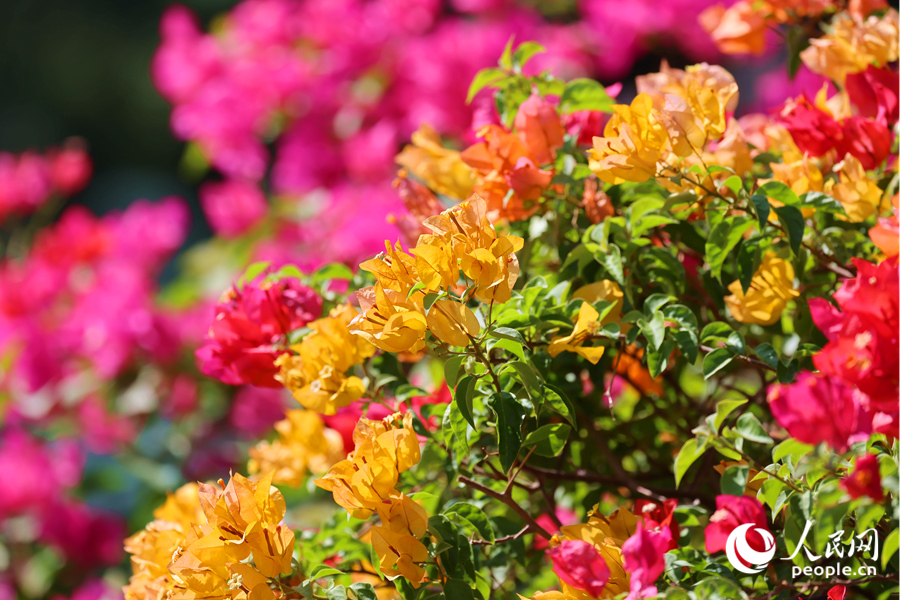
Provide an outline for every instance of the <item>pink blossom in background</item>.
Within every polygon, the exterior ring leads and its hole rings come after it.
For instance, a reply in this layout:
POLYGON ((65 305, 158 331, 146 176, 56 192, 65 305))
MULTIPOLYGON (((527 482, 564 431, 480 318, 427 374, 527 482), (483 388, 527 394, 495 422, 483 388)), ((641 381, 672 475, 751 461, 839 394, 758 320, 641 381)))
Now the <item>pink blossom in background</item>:
POLYGON ((222 182, 209 182, 202 185, 199 193, 201 206, 208 221, 215 234, 224 237, 236 237, 251 229, 265 217, 268 207, 266 197, 255 183, 239 180, 227 180, 222 182))
POLYGON ((234 429, 249 439, 257 439, 267 434, 277 421, 284 419, 287 402, 294 402, 289 399, 283 388, 276 389, 247 385, 239 388, 232 399, 228 419, 234 429))
POLYGON ((41 538, 45 542, 61 551, 69 563, 82 568, 90 568, 117 564, 123 556, 122 540, 127 533, 127 528, 124 518, 92 508, 84 504, 66 500, 57 501, 43 515, 41 538))

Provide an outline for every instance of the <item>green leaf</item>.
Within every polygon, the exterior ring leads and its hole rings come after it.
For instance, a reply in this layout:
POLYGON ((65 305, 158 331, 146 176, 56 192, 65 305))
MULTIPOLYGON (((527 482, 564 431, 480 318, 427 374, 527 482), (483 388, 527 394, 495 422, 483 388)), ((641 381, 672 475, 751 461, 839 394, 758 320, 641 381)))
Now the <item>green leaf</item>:
POLYGON ((350 591, 354 594, 357 600, 377 600, 377 595, 373 586, 369 583, 358 582, 350 585, 349 587, 350 591))
POLYGON ((347 593, 346 588, 342 585, 333 585, 333 586, 325 590, 326 598, 329 600, 347 600, 347 593))
POLYGON ((444 366, 444 374, 447 385, 451 388, 455 388, 460 373, 462 370, 462 364, 466 357, 464 356, 452 356, 445 361, 444 366))
POLYGON ((651 294, 645 301, 643 310, 646 315, 651 315, 672 300, 671 296, 667 294, 651 294))
POLYGON ((489 332, 489 335, 493 337, 509 340, 523 345, 527 344, 520 332, 514 329, 506 327, 497 327, 489 332))
POLYGON ((433 292, 425 295, 423 300, 423 304, 426 314, 441 295, 438 293, 433 292))
POLYGON ((747 403, 748 399, 741 399, 739 400, 722 400, 716 404, 716 411, 714 421, 714 428, 716 433, 718 433, 723 423, 732 412, 741 406, 747 403))
POLYGON ((812 452, 814 447, 799 441, 794 438, 790 438, 780 443, 773 449, 772 456, 773 462, 777 462, 788 456, 792 457, 792 462, 797 463, 799 458, 812 452))
POLYGON ((743 496, 748 481, 749 469, 749 465, 735 465, 727 468, 723 474, 720 482, 722 494, 737 496, 743 496))
POLYGON ((500 348, 506 350, 521 360, 525 360, 525 355, 522 344, 505 339, 500 339, 492 348, 500 348))
POLYGON ((660 374, 666 369, 669 357, 674 349, 675 343, 672 339, 666 339, 658 350, 650 348, 647 356, 649 373, 654 378, 660 374))
POLYGON ((519 68, 523 66, 535 55, 539 53, 546 52, 546 48, 538 43, 531 41, 527 41, 518 46, 513 55, 512 62, 514 67, 519 68))
POLYGON ((522 442, 521 426, 525 416, 523 409, 513 394, 506 392, 493 394, 488 402, 497 415, 497 433, 499 440, 499 454, 502 470, 507 473, 517 458, 522 442))
POLYGON ((732 175, 726 179, 723 183, 723 185, 732 191, 735 195, 739 194, 743 186, 743 182, 740 176, 736 175, 732 175))
POLYGON ((521 381, 532 396, 541 393, 541 382, 533 368, 523 361, 514 361, 507 363, 506 367, 512 367, 517 373, 521 381))
POLYGON ((783 206, 774 208, 780 222, 787 232, 791 248, 794 254, 798 253, 802 243, 805 221, 800 210, 793 206, 783 206))
POLYGON ((738 355, 743 355, 745 352, 745 341, 743 336, 740 332, 736 331, 729 335, 725 342, 726 348, 738 355))
POLYGON ((742 243, 737 257, 738 269, 738 274, 744 295, 748 292, 754 276, 761 262, 762 252, 759 244, 760 238, 757 237, 751 240, 747 240, 742 243))
POLYGON ((710 267, 710 271, 713 276, 721 281, 721 273, 725 260, 747 231, 755 226, 754 220, 731 217, 724 220, 713 229, 705 245, 705 255, 710 267))
POLYGON ((472 100, 482 89, 499 81, 507 76, 503 70, 495 67, 481 69, 473 79, 467 94, 466 103, 469 104, 472 100))
POLYGON ((512 49, 514 42, 516 36, 512 35, 505 46, 500 58, 499 61, 500 66, 508 70, 512 70, 512 49))
POLYGON ((312 277, 313 281, 318 282, 334 280, 352 280, 354 275, 352 269, 341 263, 330 263, 318 269, 314 272, 312 277))
POLYGON ((421 281, 417 281, 410 289, 407 294, 407 300, 416 292, 425 288, 425 284, 421 281))
POLYGON ((733 360, 734 356, 730 350, 723 348, 719 348, 714 350, 703 358, 703 368, 704 378, 708 379, 729 364, 733 360))
POLYGON ((569 82, 560 99, 560 107, 563 113, 569 113, 581 110, 596 110, 609 113, 613 112, 614 101, 607 93, 605 89, 600 83, 588 78, 579 78, 569 82))
POLYGON ((758 192, 763 194, 768 197, 777 200, 785 205, 792 206, 800 204, 800 199, 794 191, 783 182, 774 180, 766 183, 759 187, 758 192))
POLYGON ((684 443, 675 460, 674 467, 676 489, 679 485, 684 475, 689 468, 705 451, 705 443, 699 446, 697 438, 693 438, 684 443))
POLYGON ((239 280, 239 286, 245 283, 250 283, 271 265, 271 261, 258 261, 249 265, 239 280))
POLYGON ((886 538, 883 546, 881 560, 883 569, 886 569, 891 559, 898 550, 898 546, 900 546, 900 529, 894 529, 886 538))
POLYGON ((739 436, 749 441, 765 444, 773 444, 774 442, 770 436, 769 436, 756 416, 749 412, 742 415, 737 422, 734 430, 739 436))
POLYGON ((638 325, 653 349, 659 350, 665 338, 665 318, 662 312, 657 312, 653 314, 652 319, 648 322, 643 319, 638 320, 638 325))
POLYGON ((770 211, 770 205, 767 197, 760 194, 753 194, 750 198, 756 209, 760 230, 764 229, 767 224, 770 211))
POLYGON ((327 565, 317 565, 310 573, 309 578, 305 581, 303 585, 307 585, 317 579, 333 575, 343 575, 342 571, 327 565))
POLYGON ((799 362, 797 359, 793 359, 787 364, 780 362, 778 363, 776 369, 776 373, 779 383, 787 384, 793 382, 796 375, 800 368, 799 362))
POLYGON ((573 427, 575 426, 574 413, 574 408, 569 400, 562 391, 555 387, 545 383, 542 387, 544 401, 550 405, 553 409, 570 423, 573 427))
POLYGON ((734 330, 728 323, 716 321, 708 324, 704 327, 700 335, 701 341, 705 343, 711 340, 724 340, 728 338, 734 330))
POLYGON ((801 203, 800 204, 801 207, 811 207, 823 211, 840 214, 846 214, 844 209, 838 200, 822 192, 816 191, 810 191, 800 196, 801 203))
POLYGON ((473 504, 465 502, 459 502, 452 505, 442 512, 446 515, 456 514, 467 521, 478 533, 484 540, 493 543, 495 540, 495 534, 492 526, 486 514, 478 507, 473 504))
POLYGON ((467 376, 461 379, 455 389, 453 396, 453 400, 458 410, 467 423, 472 426, 473 429, 477 429, 475 423, 473 413, 473 402, 475 387, 477 380, 475 377, 467 376))
POLYGON ((622 287, 625 287, 624 275, 624 271, 622 262, 621 253, 618 246, 610 245, 607 252, 600 253, 599 259, 601 263, 606 269, 611 278, 622 287))
POLYGON ((754 353, 764 362, 769 366, 773 368, 777 366, 779 358, 777 353, 770 343, 762 343, 754 349, 754 353))
POLYGON ((535 446, 535 453, 541 456, 550 457, 558 456, 564 448, 569 435, 572 429, 569 425, 561 423, 557 423, 543 426, 532 432, 526 437, 522 445, 524 448, 535 446))
POLYGON ((448 600, 474 600, 474 594, 472 589, 467 582, 460 579, 448 579, 443 587, 444 597, 448 600))

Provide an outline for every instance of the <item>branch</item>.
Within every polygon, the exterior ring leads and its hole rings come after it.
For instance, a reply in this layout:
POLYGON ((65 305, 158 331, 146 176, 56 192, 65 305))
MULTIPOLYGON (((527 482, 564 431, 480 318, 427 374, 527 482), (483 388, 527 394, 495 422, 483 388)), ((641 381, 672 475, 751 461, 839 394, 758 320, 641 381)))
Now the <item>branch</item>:
POLYGON ((460 475, 457 480, 464 484, 506 504, 523 519, 531 530, 549 540, 552 536, 531 517, 512 497, 509 488, 503 493, 498 492, 465 476, 460 475))

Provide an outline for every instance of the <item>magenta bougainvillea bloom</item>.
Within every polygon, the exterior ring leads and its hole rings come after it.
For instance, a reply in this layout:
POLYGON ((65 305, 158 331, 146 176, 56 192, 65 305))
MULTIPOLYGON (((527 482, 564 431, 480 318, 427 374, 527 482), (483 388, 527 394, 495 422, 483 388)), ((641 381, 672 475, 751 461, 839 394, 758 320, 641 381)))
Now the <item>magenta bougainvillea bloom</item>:
POLYGON ((849 494, 853 498, 867 496, 879 502, 884 499, 884 492, 881 483, 878 458, 870 454, 866 454, 858 459, 852 472, 849 476, 841 481, 841 485, 849 494))
POLYGON ((747 532, 747 541, 751 548, 761 552, 767 549, 765 541, 754 529, 758 528, 769 531, 765 510, 763 506, 757 499, 745 496, 717 495, 716 500, 717 511, 713 513, 705 530, 705 548, 708 553, 712 553, 725 550, 728 536, 737 527, 744 524, 752 523, 754 527, 747 532))
POLYGON ((266 214, 268 208, 266 198, 259 186, 253 182, 242 180, 227 180, 220 182, 209 182, 200 187, 200 203, 208 222, 216 234, 226 238, 238 236, 255 226, 266 214))
POLYGON ((560 545, 550 549, 548 553, 553 563, 553 570, 562 581, 578 589, 583 590, 596 597, 600 596, 610 577, 610 571, 601 554, 594 545, 580 540, 565 540, 560 545))
POLYGON ((872 418, 863 408, 860 395, 855 389, 837 378, 826 378, 807 372, 798 374, 796 381, 789 385, 776 385, 770 388, 767 398, 771 410, 777 422, 799 441, 813 445, 825 442, 840 451, 845 451, 854 440, 866 438, 872 430, 872 418))
POLYGON ((250 384, 262 387, 282 387, 273 377, 279 371, 273 362, 286 348, 288 333, 319 317, 322 309, 322 299, 312 290, 295 279, 283 279, 277 282, 249 283, 240 288, 236 287, 228 292, 216 308, 216 314, 203 346, 196 351, 198 366, 203 373, 232 385, 250 384))
POLYGON ((639 521, 636 532, 622 545, 623 565, 626 571, 630 573, 630 593, 625 600, 638 600, 657 595, 656 581, 665 569, 664 554, 670 549, 672 541, 671 532, 668 528, 660 529, 648 529, 644 522, 639 521))
POLYGON ((678 504, 677 499, 670 498, 660 502, 652 500, 638 499, 635 503, 634 514, 643 518, 646 529, 650 530, 661 529, 667 529, 670 533, 670 544, 669 549, 675 549, 678 545, 678 540, 680 536, 680 527, 674 516, 674 512, 678 504))

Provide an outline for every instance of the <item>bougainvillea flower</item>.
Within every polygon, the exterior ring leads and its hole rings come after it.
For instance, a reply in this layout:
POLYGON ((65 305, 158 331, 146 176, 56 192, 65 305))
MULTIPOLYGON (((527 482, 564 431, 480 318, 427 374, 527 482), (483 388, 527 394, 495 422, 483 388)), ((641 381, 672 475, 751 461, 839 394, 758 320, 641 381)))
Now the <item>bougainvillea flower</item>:
POLYGON ((846 592, 847 588, 842 585, 838 585, 833 587, 828 591, 827 598, 829 600, 845 600, 846 592))
POLYGON ((735 319, 741 323, 765 325, 771 325, 777 322, 788 302, 800 295, 794 284, 794 270, 791 263, 777 257, 774 252, 767 252, 753 277, 745 295, 740 281, 733 282, 727 287, 731 294, 725 298, 725 302, 735 319))
POLYGON ((630 573, 630 593, 625 600, 638 600, 657 595, 656 581, 665 569, 664 555, 671 547, 673 540, 669 529, 649 529, 644 522, 639 522, 635 534, 628 539, 622 546, 625 570, 630 573))
POLYGON ((853 441, 866 438, 872 430, 872 419, 863 408, 857 396, 858 392, 837 378, 826 378, 805 372, 798 375, 797 380, 793 384, 772 386, 768 394, 768 403, 776 420, 791 436, 804 443, 815 445, 824 441, 840 452, 844 452, 853 441))
POLYGON ((851 474, 841 481, 841 485, 852 498, 867 496, 880 503, 884 498, 884 491, 881 484, 881 478, 879 470, 879 462, 877 457, 870 453, 858 458, 851 474))
POLYGON ((708 8, 700 14, 699 20, 703 27, 710 35, 720 51, 727 54, 751 54, 760 55, 764 53, 766 46, 766 24, 765 17, 756 10, 751 3, 744 0, 740 0, 728 8, 720 4, 708 8))
POLYGON ((395 579, 400 576, 405 577, 414 588, 418 589, 425 576, 425 570, 417 564, 428 560, 429 555, 426 547, 419 539, 412 535, 395 532, 385 527, 373 526, 371 530, 371 542, 375 551, 379 558, 379 565, 383 574, 390 579, 395 579))
POLYGON ((802 97, 787 101, 776 117, 776 121, 784 126, 789 132, 800 151, 814 157, 822 156, 838 146, 843 136, 841 126, 832 115, 811 103, 806 97, 802 97))
POLYGON ((839 153, 849 153, 858 159, 864 169, 872 170, 881 165, 890 154, 893 135, 890 128, 882 122, 853 115, 841 121, 842 136, 838 147, 839 153))
MULTIPOLYGON (((629 590, 629 576, 623 565, 622 544, 636 532, 638 520, 636 516, 626 509, 619 509, 608 517, 598 513, 596 505, 588 514, 588 523, 565 526, 561 528, 561 534, 551 540, 551 546, 565 540, 580 540, 593 545, 600 553, 609 570, 609 578, 606 584, 604 593, 614 597, 629 590)), ((562 580, 561 585, 563 592, 570 594, 577 591, 562 580)))
POLYGON ((450 300, 437 300, 428 312, 427 319, 428 329, 441 341, 451 346, 468 346, 472 337, 477 337, 480 332, 480 325, 474 313, 464 304, 450 300))
POLYGON ((900 212, 900 195, 895 194, 891 201, 894 213, 891 217, 878 219, 878 224, 869 230, 869 236, 874 244, 884 253, 885 257, 889 259, 900 255, 900 221, 898 221, 898 212, 900 212))
POLYGON ((593 364, 597 363, 604 354, 605 348, 601 346, 596 347, 584 346, 590 336, 596 335, 600 327, 599 314, 595 308, 583 300, 572 333, 566 336, 557 336, 551 339, 547 349, 551 357, 555 357, 564 351, 578 354, 593 364))
POLYGON ((553 564, 553 569, 561 581, 578 590, 582 590, 595 597, 600 597, 610 577, 610 571, 601 554, 593 544, 580 540, 564 540, 557 546, 551 548, 548 552, 553 564))
POLYGON ((352 333, 359 336, 380 349, 391 353, 408 352, 415 353, 424 348, 427 323, 422 304, 424 297, 423 292, 418 292, 409 297, 393 290, 383 288, 381 282, 373 286, 359 290, 356 294, 362 312, 350 322, 349 326, 352 333))
POLYGON ((897 73, 887 68, 879 68, 874 65, 869 65, 865 71, 848 75, 846 81, 845 88, 852 104, 857 108, 859 116, 881 122, 891 126, 896 123, 900 114, 900 101, 898 101, 897 78, 897 73))
POLYGON ((268 207, 265 196, 256 183, 240 180, 228 180, 221 182, 204 184, 199 190, 200 204, 211 227, 216 234, 225 237, 236 237, 253 228, 266 214, 268 207))
POLYGON ((728 536, 734 529, 743 524, 751 523, 755 526, 747 532, 747 540, 751 548, 761 552, 767 549, 765 541, 759 533, 755 531, 756 527, 770 532, 764 507, 757 499, 743 496, 717 495, 716 500, 716 512, 711 515, 709 523, 705 529, 705 548, 708 553, 712 553, 725 550, 728 536))
POLYGON ((821 37, 810 39, 810 46, 800 52, 801 59, 813 72, 821 74, 842 85, 849 74, 865 71, 871 64, 886 65, 899 59, 896 41, 898 36, 898 20, 897 11, 891 8, 880 17, 872 15, 863 21, 858 21, 845 17, 834 19, 830 32, 821 37))
POLYGON ((647 530, 666 529, 670 532, 670 536, 671 542, 668 549, 673 549, 678 547, 678 542, 680 535, 680 527, 675 517, 674 512, 677 507, 678 503, 676 499, 670 498, 661 502, 643 499, 638 499, 635 503, 634 512, 636 516, 641 517, 647 530))
POLYGON ((451 150, 443 147, 439 136, 431 126, 424 124, 411 137, 412 144, 406 146, 396 158, 396 162, 405 168, 437 193, 459 199, 468 198, 475 183, 475 175, 471 168, 465 163, 458 151, 451 150))
POLYGON ((653 100, 648 94, 638 94, 630 105, 616 105, 614 114, 605 126, 603 136, 594 139, 594 146, 589 154, 591 169, 598 178, 607 183, 616 184, 626 181, 643 182, 655 176, 657 172, 657 163, 661 158, 663 149, 667 146, 667 135, 664 127, 654 113, 653 100))
POLYGON ((529 98, 520 104, 514 121, 514 125, 518 135, 528 149, 531 157, 537 165, 545 165, 555 162, 556 150, 562 147, 564 143, 563 137, 565 132, 562 125, 556 108, 535 91, 529 98))

